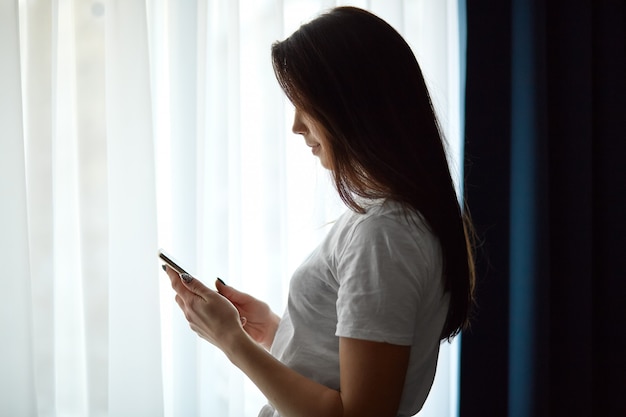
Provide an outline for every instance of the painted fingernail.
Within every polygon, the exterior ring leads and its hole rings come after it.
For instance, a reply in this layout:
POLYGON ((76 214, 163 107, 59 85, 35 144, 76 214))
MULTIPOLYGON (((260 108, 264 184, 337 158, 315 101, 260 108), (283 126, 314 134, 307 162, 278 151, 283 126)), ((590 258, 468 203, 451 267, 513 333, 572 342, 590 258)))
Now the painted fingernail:
POLYGON ((218 276, 217 279, 222 285, 226 286, 225 282, 220 278, 218 276))
POLYGON ((190 283, 193 279, 194 278, 190 275, 186 273, 184 273, 180 275, 181 279, 186 283, 190 283))
POLYGON ((165 271, 167 271, 167 269, 166 265, 162 265, 162 269, 165 271))

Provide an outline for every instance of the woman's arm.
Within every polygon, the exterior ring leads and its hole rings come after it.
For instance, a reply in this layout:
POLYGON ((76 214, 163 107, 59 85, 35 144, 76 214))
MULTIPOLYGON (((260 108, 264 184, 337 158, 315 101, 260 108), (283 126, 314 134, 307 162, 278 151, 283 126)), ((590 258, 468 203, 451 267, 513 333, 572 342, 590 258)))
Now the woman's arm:
POLYGON ((392 417, 396 415, 400 399, 409 358, 410 347, 340 337, 340 366, 341 384, 339 392, 306 378, 282 364, 251 338, 242 327, 237 309, 222 295, 209 289, 196 280, 184 284, 174 271, 168 270, 172 285, 177 294, 176 299, 191 327, 200 336, 224 351, 228 358, 251 379, 280 413, 284 417, 298 416, 307 417, 329 416, 392 417))
POLYGON ((341 376, 340 391, 334 390, 304 377, 281 363, 269 354, 243 338, 234 338, 226 353, 230 360, 246 374, 263 393, 282 416, 316 417, 321 416, 336 417, 395 417, 399 406, 409 357, 410 347, 340 337, 340 360, 341 376))

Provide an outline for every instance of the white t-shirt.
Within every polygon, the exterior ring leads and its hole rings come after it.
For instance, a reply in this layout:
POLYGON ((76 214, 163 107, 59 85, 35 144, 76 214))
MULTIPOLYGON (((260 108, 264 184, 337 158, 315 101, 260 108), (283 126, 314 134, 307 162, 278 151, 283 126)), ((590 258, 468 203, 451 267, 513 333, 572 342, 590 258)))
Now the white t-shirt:
MULTIPOLYGON (((333 389, 339 389, 339 336, 411 346, 411 354, 398 416, 412 416, 420 410, 428 394, 434 378, 440 342, 440 335, 448 309, 449 296, 443 289, 441 248, 438 239, 429 230, 420 216, 407 213, 400 204, 388 200, 370 205, 365 214, 348 211, 338 219, 323 242, 295 272, 291 281, 287 307, 276 334, 271 350, 272 354, 289 367, 307 377, 333 389)), ((280 415, 268 404, 261 411, 258 417, 277 417, 280 415)))

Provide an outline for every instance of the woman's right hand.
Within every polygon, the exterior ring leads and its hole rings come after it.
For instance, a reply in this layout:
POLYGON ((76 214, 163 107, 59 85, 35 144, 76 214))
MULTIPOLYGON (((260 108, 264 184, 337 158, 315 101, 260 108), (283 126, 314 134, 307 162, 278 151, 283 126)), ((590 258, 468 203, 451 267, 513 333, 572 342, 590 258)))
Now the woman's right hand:
POLYGON ((267 304, 245 293, 239 291, 225 284, 219 278, 215 284, 218 292, 232 303, 238 309, 244 329, 252 339, 269 350, 271 346, 280 321, 280 317, 273 313, 267 304))

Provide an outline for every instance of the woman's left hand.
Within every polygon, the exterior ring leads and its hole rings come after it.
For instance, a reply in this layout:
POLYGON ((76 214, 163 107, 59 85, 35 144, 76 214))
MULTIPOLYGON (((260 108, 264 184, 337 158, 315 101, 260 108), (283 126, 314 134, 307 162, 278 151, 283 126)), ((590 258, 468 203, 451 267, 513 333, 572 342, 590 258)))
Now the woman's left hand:
POLYGON ((175 299, 183 312, 192 330, 201 337, 222 350, 238 335, 244 333, 240 319, 239 312, 229 300, 215 291, 208 288, 198 280, 193 278, 189 281, 184 281, 178 273, 168 266, 166 270, 171 282, 172 287, 176 293, 175 299))

